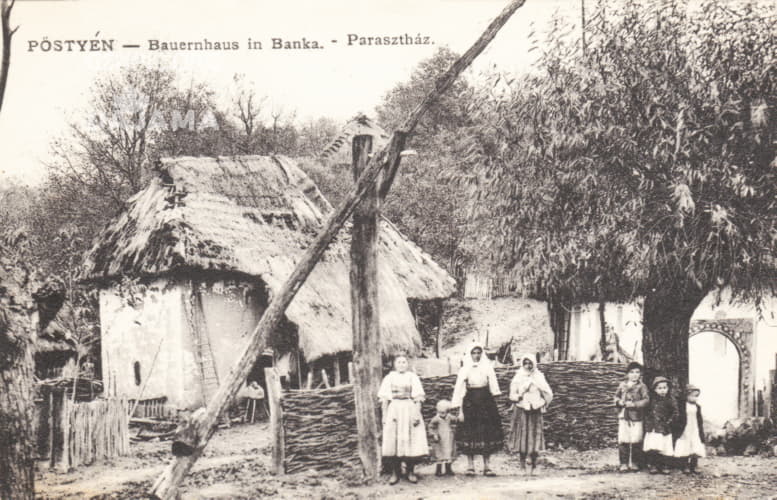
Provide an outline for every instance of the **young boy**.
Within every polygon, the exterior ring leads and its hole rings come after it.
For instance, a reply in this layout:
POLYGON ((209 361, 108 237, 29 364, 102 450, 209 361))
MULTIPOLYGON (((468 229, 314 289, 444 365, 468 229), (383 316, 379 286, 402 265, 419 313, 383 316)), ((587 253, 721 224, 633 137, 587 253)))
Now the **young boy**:
POLYGON ((632 362, 627 365, 626 380, 620 383, 615 395, 615 404, 619 411, 619 422, 618 433, 620 472, 639 470, 642 464, 642 442, 644 434, 643 424, 645 407, 649 404, 650 394, 645 384, 641 382, 642 366, 638 363, 632 362))

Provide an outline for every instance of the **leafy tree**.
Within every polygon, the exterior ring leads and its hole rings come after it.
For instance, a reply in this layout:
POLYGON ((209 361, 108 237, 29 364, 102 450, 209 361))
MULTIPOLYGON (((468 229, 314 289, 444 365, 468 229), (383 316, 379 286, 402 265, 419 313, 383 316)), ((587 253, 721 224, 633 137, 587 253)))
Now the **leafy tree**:
POLYGON ((462 147, 471 152, 459 178, 476 185, 479 237, 496 265, 515 271, 534 294, 547 298, 562 296, 569 302, 644 298, 643 352, 645 363, 685 383, 688 375, 688 329, 692 312, 709 292, 729 286, 739 296, 757 299, 773 286, 777 219, 775 166, 777 50, 773 21, 777 12, 773 4, 749 1, 736 4, 709 0, 692 9, 683 1, 629 1, 620 9, 599 10, 586 32, 587 50, 581 55, 577 41, 561 35, 566 28, 558 25, 552 30, 533 75, 510 83, 501 95, 481 91, 474 113, 478 122, 462 147))
MULTIPOLYGON (((417 156, 404 159, 393 188, 382 207, 384 214, 393 221, 411 238, 451 271, 468 256, 463 244, 467 228, 467 198, 463 189, 448 177, 449 170, 460 162, 453 147, 460 140, 459 131, 470 122, 466 107, 473 90, 464 79, 459 79, 422 119, 408 145, 417 152, 417 156)), ((379 124, 388 131, 394 130, 417 105, 435 84, 437 78, 458 58, 457 54, 442 46, 432 57, 419 63, 408 81, 398 84, 384 96, 383 102, 376 109, 379 124)))

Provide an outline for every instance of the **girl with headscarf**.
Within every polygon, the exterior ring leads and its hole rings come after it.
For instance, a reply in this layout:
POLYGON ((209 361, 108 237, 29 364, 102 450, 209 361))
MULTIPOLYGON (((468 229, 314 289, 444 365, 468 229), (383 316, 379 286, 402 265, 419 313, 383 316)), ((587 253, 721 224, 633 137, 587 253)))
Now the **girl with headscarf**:
POLYGON ((485 477, 496 475, 489 467, 489 459, 491 454, 501 449, 503 445, 503 435, 500 418, 494 396, 501 394, 493 366, 484 354, 483 345, 474 342, 469 348, 465 356, 464 363, 458 374, 452 399, 452 407, 459 408, 459 423, 456 435, 458 449, 467 455, 468 461, 467 475, 474 475, 474 456, 479 454, 483 457, 485 477))
POLYGON ((382 452, 383 460, 391 469, 390 485, 396 484, 399 480, 402 462, 406 462, 407 480, 416 484, 418 480, 413 468, 419 460, 428 453, 427 435, 421 414, 421 405, 426 397, 418 375, 408 371, 408 359, 401 355, 394 358, 394 370, 384 377, 378 392, 378 396, 382 403, 383 428, 382 437, 382 452))
POLYGON ((531 459, 531 474, 535 470, 538 452, 545 449, 543 429, 543 414, 553 398, 553 393, 543 374, 536 368, 535 359, 530 355, 523 355, 520 361, 520 367, 515 374, 510 386, 509 399, 515 403, 511 423, 511 432, 508 441, 509 450, 520 454, 521 468, 525 471, 527 454, 531 459))

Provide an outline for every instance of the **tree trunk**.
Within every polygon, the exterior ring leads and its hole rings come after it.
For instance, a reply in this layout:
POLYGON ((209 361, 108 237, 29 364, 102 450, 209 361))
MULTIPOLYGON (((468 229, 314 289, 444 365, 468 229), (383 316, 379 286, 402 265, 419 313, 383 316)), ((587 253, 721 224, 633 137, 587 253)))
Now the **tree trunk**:
POLYGON ((567 360, 569 349, 569 321, 571 306, 565 304, 563 300, 558 298, 550 298, 547 303, 550 326, 554 334, 554 348, 556 360, 567 360))
POLYGON ((0 286, 0 498, 4 499, 25 500, 34 498, 34 463, 35 451, 33 431, 33 363, 31 349, 31 330, 26 312, 18 309, 0 286))
POLYGON ((606 308, 606 304, 604 301, 600 301, 598 309, 600 325, 600 352, 602 361, 612 361, 608 357, 607 346, 608 348, 608 341, 607 336, 605 314, 606 308))
POLYGON ((656 287, 655 291, 645 296, 643 308, 643 340, 642 349, 645 366, 670 379, 676 388, 683 387, 688 384, 689 356, 689 329, 691 318, 697 307, 707 294, 707 290, 699 290, 695 287, 689 286, 682 291, 668 287, 656 287))

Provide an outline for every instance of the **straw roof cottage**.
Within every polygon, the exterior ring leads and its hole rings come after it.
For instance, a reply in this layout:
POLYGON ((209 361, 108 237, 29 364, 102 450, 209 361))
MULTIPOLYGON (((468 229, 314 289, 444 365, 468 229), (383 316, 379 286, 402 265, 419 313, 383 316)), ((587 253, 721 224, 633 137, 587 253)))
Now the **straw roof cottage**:
MULTIPOLYGON (((161 159, 157 174, 148 187, 131 198, 126 209, 99 236, 86 258, 83 279, 101 287, 100 300, 104 377, 122 393, 141 399, 166 397, 176 407, 195 407, 208 397, 208 385, 227 371, 273 295, 283 284, 333 208, 294 160, 282 156, 207 157, 161 159)), ((351 323, 349 268, 349 232, 347 228, 329 248, 287 310, 283 334, 269 340, 277 354, 284 352, 298 353, 307 361, 351 350, 351 323)), ((384 353, 418 351, 421 342, 408 303, 409 298, 426 300, 448 297, 456 290, 453 279, 386 219, 380 221, 379 250, 380 322, 384 353)))

